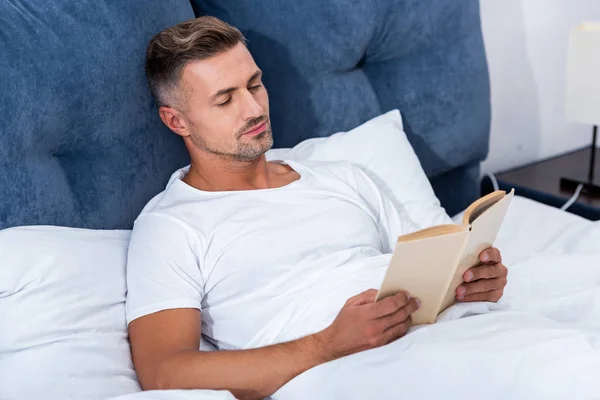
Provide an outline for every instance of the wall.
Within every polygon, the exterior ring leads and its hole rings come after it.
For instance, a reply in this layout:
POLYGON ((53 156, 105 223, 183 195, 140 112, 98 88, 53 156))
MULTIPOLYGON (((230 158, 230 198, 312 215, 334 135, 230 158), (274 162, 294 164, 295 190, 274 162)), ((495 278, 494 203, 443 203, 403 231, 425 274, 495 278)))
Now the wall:
POLYGON ((583 20, 600 20, 600 0, 480 0, 482 25, 490 72, 492 95, 492 117, 490 154, 482 166, 483 172, 496 172, 580 148, 590 143, 592 128, 584 125, 568 123, 564 115, 564 90, 569 30, 583 20))

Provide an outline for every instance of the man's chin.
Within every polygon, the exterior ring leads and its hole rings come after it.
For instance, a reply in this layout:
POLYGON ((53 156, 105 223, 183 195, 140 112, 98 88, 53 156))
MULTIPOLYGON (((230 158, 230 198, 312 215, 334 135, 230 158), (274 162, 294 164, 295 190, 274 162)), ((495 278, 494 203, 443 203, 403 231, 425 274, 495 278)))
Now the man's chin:
POLYGON ((251 142, 254 146, 260 146, 261 149, 256 152, 260 153, 257 157, 265 153, 273 147, 273 139, 270 130, 267 130, 263 132, 250 138, 251 142))
POLYGON ((273 140, 269 140, 262 143, 256 143, 252 143, 256 146, 252 146, 252 148, 247 148, 246 151, 241 151, 237 153, 235 158, 240 161, 254 161, 258 159, 271 149, 273 145, 273 140))

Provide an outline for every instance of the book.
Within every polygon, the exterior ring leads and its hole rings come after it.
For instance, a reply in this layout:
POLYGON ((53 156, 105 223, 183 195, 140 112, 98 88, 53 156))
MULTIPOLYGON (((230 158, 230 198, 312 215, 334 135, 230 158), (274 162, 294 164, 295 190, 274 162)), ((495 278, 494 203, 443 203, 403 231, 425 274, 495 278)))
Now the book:
POLYGON ((509 193, 499 190, 493 192, 473 202, 465 211, 461 224, 445 224, 424 229, 399 237, 396 244, 391 260, 375 300, 375 302, 401 291, 406 291, 421 300, 421 308, 412 314, 413 325, 434 323, 438 315, 455 302, 455 291, 463 281, 463 274, 472 267, 482 264, 479 260, 479 255, 483 250, 492 247, 499 231, 514 194, 514 189, 509 193))

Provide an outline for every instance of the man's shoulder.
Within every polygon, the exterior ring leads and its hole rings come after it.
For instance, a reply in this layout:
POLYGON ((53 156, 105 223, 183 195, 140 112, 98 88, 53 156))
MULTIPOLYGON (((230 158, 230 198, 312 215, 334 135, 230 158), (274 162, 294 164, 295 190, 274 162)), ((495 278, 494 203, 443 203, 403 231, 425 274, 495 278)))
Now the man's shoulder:
POLYGON ((139 214, 136 220, 147 217, 152 216, 168 216, 172 207, 173 203, 173 194, 172 196, 173 189, 167 187, 162 191, 157 194, 149 201, 148 201, 139 214))
POLYGON ((345 178, 352 177, 356 172, 356 170, 360 168, 355 164, 349 161, 343 160, 303 160, 295 162, 300 164, 304 167, 318 174, 333 176, 340 178, 345 178))
MULTIPOLYGON (((145 205, 136 218, 136 223, 141 220, 149 221, 145 224, 160 225, 166 221, 170 221, 169 225, 172 225, 172 221, 178 224, 184 224, 180 217, 181 214, 185 212, 186 205, 190 202, 190 193, 187 192, 185 186, 180 180, 184 173, 184 168, 173 173, 166 186, 162 191, 154 195, 145 205)), ((192 196, 196 201, 198 196, 192 196)))
POLYGON ((135 220, 132 229, 132 240, 137 237, 135 249, 141 247, 145 249, 151 248, 155 251, 160 248, 169 251, 173 248, 177 248, 185 250, 192 248, 192 245, 198 244, 203 236, 203 232, 191 226, 187 220, 182 217, 182 213, 171 207, 167 207, 163 206, 159 207, 153 203, 161 204, 160 198, 151 200, 148 204, 135 220))
POLYGON ((344 160, 322 161, 315 160, 317 161, 309 160, 311 161, 302 161, 300 162, 306 169, 310 170, 313 174, 326 179, 331 179, 346 184, 353 188, 358 186, 362 186, 361 183, 364 179, 365 173, 360 165, 350 161, 344 160))

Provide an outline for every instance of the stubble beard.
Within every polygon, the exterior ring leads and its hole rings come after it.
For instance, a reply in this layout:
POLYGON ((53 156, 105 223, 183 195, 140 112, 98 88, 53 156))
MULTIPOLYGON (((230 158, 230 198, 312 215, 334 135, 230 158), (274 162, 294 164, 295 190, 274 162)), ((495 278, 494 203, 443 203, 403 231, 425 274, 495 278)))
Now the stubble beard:
POLYGON ((235 150, 227 151, 208 144, 195 132, 191 135, 191 139, 194 145, 205 152, 234 161, 248 162, 255 160, 272 148, 273 144, 273 139, 271 125, 268 119, 265 131, 253 137, 246 138, 242 135, 238 135, 236 139, 237 143, 235 150))

